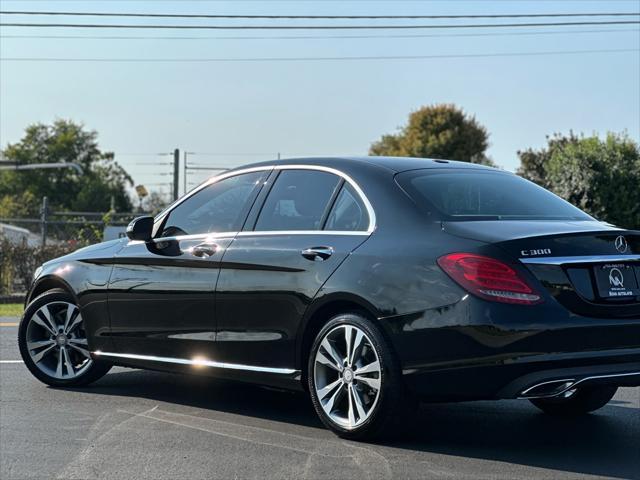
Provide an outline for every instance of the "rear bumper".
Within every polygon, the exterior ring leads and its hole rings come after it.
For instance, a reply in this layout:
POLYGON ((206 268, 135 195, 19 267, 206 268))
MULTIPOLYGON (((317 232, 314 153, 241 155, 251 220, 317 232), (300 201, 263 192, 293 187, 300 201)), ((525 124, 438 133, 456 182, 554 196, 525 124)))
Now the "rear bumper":
POLYGON ((472 365, 442 366, 445 368, 411 369, 404 369, 404 379, 409 389, 424 400, 437 401, 476 400, 554 397, 578 387, 594 385, 640 386, 640 348, 613 351, 583 352, 579 354, 533 355, 518 358, 508 357, 494 358, 492 362, 485 363, 490 359, 484 359, 482 364, 472 365))
MULTIPOLYGON (((436 400, 518 398, 529 388, 548 381, 566 380, 568 384, 557 391, 570 387, 573 382, 586 382, 585 378, 608 374, 612 379, 590 379, 591 383, 608 381, 638 384, 636 375, 612 376, 640 371, 640 317, 620 318, 601 318, 581 316, 570 312, 553 299, 548 299, 542 304, 531 306, 512 305, 489 302, 467 295, 458 302, 442 307, 414 313, 380 318, 379 322, 390 339, 401 364, 406 384, 419 396, 436 400)), ((537 389, 535 393, 548 394, 554 390, 537 389)))
POLYGON ((583 353, 577 356, 559 355, 555 360, 548 357, 544 362, 537 359, 502 359, 492 365, 465 366, 428 370, 404 370, 404 378, 407 386, 422 399, 435 401, 531 398, 537 398, 559 396, 575 388, 595 385, 640 386, 640 348, 620 356, 620 352, 591 352, 590 356, 583 353))
POLYGON ((640 362, 636 363, 620 364, 546 370, 535 372, 518 378, 511 382, 498 392, 497 398, 526 398, 524 399, 559 397, 577 388, 603 385, 626 386, 640 386, 640 362))

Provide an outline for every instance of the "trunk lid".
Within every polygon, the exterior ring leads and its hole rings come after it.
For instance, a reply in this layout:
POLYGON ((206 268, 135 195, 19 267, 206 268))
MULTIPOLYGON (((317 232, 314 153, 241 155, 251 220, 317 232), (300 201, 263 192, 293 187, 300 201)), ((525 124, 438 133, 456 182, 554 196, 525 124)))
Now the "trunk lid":
POLYGON ((479 221, 445 222, 442 227, 447 233, 493 244, 509 254, 513 261, 526 267, 558 302, 574 313, 594 317, 640 317, 640 232, 621 229, 594 221, 501 221, 479 221))

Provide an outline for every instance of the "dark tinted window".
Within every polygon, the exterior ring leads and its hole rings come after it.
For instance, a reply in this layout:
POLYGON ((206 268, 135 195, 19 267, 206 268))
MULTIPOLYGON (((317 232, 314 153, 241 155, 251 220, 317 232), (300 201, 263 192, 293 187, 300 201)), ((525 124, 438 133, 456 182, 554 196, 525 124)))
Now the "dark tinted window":
POLYGON ((369 217, 365 207, 360 198, 351 185, 345 183, 340 192, 329 215, 324 230, 347 231, 362 231, 367 230, 369 222, 369 217))
POLYGON ((216 232, 238 231, 241 227, 248 209, 248 204, 259 184, 261 179, 265 176, 265 172, 254 172, 230 177, 209 185, 180 204, 170 212, 165 222, 162 236, 170 236, 216 232))
POLYGON ((495 172, 471 172, 467 171, 437 172, 426 170, 419 170, 398 174, 398 182, 415 200, 448 216, 461 218, 470 217, 493 219, 571 219, 588 220, 593 219, 577 208, 548 191, 533 183, 511 174, 495 172))
POLYGON ((310 170, 283 170, 279 175, 271 191, 268 196, 257 221, 255 231, 291 230, 317 230, 321 228, 321 223, 329 201, 340 179, 335 175, 325 172, 310 170))

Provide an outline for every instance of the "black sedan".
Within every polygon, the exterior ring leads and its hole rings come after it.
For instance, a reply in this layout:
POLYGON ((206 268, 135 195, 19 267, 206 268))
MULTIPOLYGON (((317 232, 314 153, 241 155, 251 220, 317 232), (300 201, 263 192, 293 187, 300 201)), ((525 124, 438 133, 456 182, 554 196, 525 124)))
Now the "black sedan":
POLYGON ((112 365, 211 375, 289 389, 307 390, 322 421, 337 434, 352 439, 370 438, 404 424, 399 420, 416 402, 523 398, 550 414, 583 414, 605 406, 620 385, 640 386, 640 233, 601 223, 553 194, 513 174, 477 165, 443 160, 367 157, 363 158, 301 159, 255 164, 220 174, 181 198, 156 217, 139 217, 127 227, 127 238, 91 246, 45 264, 36 272, 19 330, 20 351, 27 366, 39 380, 57 387, 86 385, 105 375, 112 365))

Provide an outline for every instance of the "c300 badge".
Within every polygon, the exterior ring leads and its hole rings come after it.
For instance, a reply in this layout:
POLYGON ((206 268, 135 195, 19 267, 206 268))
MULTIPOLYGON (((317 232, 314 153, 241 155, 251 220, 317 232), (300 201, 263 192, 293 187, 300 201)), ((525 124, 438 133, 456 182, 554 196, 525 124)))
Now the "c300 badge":
POLYGON ((552 250, 548 248, 544 248, 542 249, 521 250, 521 254, 523 257, 528 256, 546 255, 550 255, 552 250))

